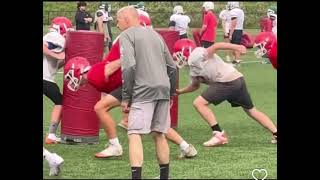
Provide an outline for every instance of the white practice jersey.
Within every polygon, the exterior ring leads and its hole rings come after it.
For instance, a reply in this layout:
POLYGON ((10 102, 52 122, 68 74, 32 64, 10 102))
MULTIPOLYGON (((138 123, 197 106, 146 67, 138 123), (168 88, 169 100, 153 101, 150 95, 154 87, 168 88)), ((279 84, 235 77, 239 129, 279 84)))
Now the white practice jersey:
POLYGON ((175 31, 179 31, 179 35, 182 35, 187 33, 188 25, 190 22, 190 18, 186 15, 178 14, 174 14, 170 17, 170 21, 174 21, 175 23, 175 31))
MULTIPOLYGON (((64 60, 57 60, 49 56, 43 55, 43 79, 51 82, 55 82, 55 78, 54 80, 55 75, 58 70, 61 63, 63 63, 64 60)), ((64 51, 65 45, 65 39, 62 35, 55 31, 54 31, 47 33, 43 38, 43 42, 46 42, 52 45, 54 48, 49 50, 57 53, 62 52, 64 51)))

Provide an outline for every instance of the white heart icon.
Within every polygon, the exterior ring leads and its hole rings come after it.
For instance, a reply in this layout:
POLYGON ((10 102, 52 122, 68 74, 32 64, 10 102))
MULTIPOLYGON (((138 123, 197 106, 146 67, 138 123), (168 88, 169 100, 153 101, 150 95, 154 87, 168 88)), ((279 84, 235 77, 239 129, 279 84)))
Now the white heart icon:
POLYGON ((254 169, 252 172, 252 176, 255 180, 259 180, 258 179, 255 174, 255 172, 258 172, 258 175, 262 173, 264 173, 265 174, 263 178, 261 179, 264 180, 267 176, 268 174, 266 169, 254 169))

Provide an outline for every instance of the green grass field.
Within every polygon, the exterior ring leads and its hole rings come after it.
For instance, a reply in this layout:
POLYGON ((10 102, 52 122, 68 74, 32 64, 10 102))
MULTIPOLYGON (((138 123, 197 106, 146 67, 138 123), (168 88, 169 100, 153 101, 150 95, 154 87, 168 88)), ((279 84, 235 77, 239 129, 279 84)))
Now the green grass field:
MULTIPOLYGON (((277 179, 277 146, 270 143, 271 138, 271 134, 256 122, 248 117, 240 108, 231 108, 229 103, 225 102, 217 106, 210 106, 214 112, 220 125, 227 133, 229 137, 229 144, 221 147, 211 148, 202 147, 202 143, 208 140, 211 136, 211 129, 195 110, 192 105, 193 101, 202 91, 207 85, 202 85, 200 90, 189 94, 181 95, 179 99, 179 118, 177 131, 181 134, 186 141, 193 144, 198 151, 197 157, 193 159, 178 159, 179 149, 177 145, 170 143, 170 175, 172 179, 204 178, 209 179, 252 179, 251 173, 253 169, 260 168, 265 168, 268 172, 267 178, 277 179)), ((131 178, 131 174, 128 153, 128 142, 126 132, 118 127, 118 137, 124 149, 123 157, 107 159, 95 159, 94 154, 104 149, 107 140, 102 129, 100 131, 100 143, 96 145, 66 145, 62 144, 52 145, 44 145, 49 151, 57 153, 63 157, 65 161, 61 175, 53 178, 69 179, 67 178, 78 179, 84 178, 91 179, 102 178, 107 179, 109 178, 114 179, 118 178, 123 179, 131 178)), ((255 106, 259 109, 264 112, 276 123, 277 121, 277 71, 273 69, 270 64, 252 63, 246 63, 237 68, 239 71, 244 74, 248 89, 255 106)), ((159 168, 156 160, 155 147, 150 136, 143 137, 144 147, 144 161, 142 174, 143 178, 156 178, 159 174, 159 168)), ((43 96, 43 141, 49 128, 51 110, 54 105, 47 97, 43 96)), ((180 72, 180 87, 183 87, 189 83, 188 70, 184 67, 180 72)), ((47 162, 43 160, 43 178, 49 179, 54 177, 49 177, 49 168, 47 162)), ((251 50, 240 59, 247 61, 255 61, 257 60, 251 50)), ((120 108, 112 109, 112 115, 118 123, 121 117, 120 108)), ((62 91, 62 74, 58 74, 56 80, 62 91)), ((221 41, 222 34, 219 29, 217 36, 217 42, 221 41)), ((259 31, 253 29, 245 31, 255 34, 259 31)), ((115 36, 119 33, 115 28, 113 28, 115 36)), ((44 34, 46 31, 46 27, 44 27, 44 34)), ((223 56, 223 52, 218 54, 223 56)))

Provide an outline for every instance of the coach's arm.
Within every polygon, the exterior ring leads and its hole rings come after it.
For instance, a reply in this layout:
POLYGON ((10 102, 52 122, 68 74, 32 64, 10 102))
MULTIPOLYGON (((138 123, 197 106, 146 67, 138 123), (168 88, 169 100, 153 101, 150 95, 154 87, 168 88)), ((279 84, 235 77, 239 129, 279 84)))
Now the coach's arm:
POLYGON ((172 57, 168 48, 164 40, 162 38, 164 45, 164 56, 166 63, 167 69, 167 73, 170 80, 170 95, 171 97, 175 95, 176 95, 176 91, 177 77, 177 69, 172 57))
POLYGON ((122 102, 121 104, 123 112, 128 112, 129 110, 129 105, 132 99, 133 88, 134 84, 136 67, 135 52, 133 45, 133 44, 130 40, 129 36, 124 32, 123 31, 120 35, 120 40, 119 38, 120 46, 121 57, 120 59, 121 63, 122 75, 123 82, 122 91, 122 102))

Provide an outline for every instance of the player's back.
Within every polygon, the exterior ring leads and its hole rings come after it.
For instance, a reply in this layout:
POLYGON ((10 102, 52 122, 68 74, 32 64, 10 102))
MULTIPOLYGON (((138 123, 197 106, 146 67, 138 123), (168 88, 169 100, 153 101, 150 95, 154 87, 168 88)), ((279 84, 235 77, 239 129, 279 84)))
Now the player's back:
POLYGON ((113 61, 121 59, 120 58, 120 53, 119 42, 118 39, 112 47, 110 51, 103 61, 96 64, 92 66, 87 76, 88 78, 88 82, 93 86, 99 91, 107 93, 109 93, 122 85, 122 79, 121 74, 122 76, 121 68, 120 68, 107 78, 105 75, 105 65, 113 61))
MULTIPOLYGON (((54 77, 60 66, 60 64, 64 61, 62 60, 57 60, 50 56, 43 55, 43 79, 51 82, 55 82, 54 77)), ((57 32, 53 31, 48 33, 43 37, 43 42, 47 43, 48 45, 48 49, 56 53, 59 53, 64 51, 65 42, 65 38, 57 32)))
POLYGON ((179 35, 185 34, 188 27, 189 22, 190 24, 190 18, 186 15, 178 14, 174 14, 170 17, 170 21, 174 21, 175 23, 175 30, 178 31, 179 31, 179 35))
MULTIPOLYGON (((167 72, 166 58, 165 50, 167 50, 166 44, 158 33, 150 28, 145 28, 141 27, 132 27, 121 33, 120 37, 121 49, 127 50, 126 53, 132 53, 135 59, 132 59, 125 54, 122 54, 122 61, 131 65, 126 68, 132 68, 132 63, 135 63, 135 76, 133 88, 133 99, 138 100, 144 100, 169 99, 169 93, 170 87, 169 78, 167 72), (134 44, 133 52, 127 52, 131 50, 130 44, 134 44), (126 41, 125 44, 121 42, 126 41)), ((126 73, 124 68, 123 73, 126 73)))

